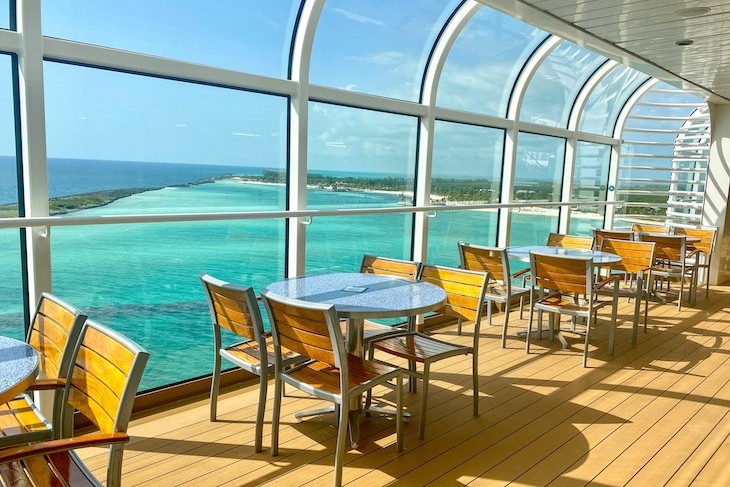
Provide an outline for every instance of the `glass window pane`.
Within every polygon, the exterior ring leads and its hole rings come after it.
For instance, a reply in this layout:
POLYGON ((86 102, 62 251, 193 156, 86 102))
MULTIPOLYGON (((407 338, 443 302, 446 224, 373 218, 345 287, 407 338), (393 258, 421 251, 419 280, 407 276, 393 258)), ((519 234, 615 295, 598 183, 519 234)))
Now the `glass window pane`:
MULTIPOLYGON (((579 141, 576 148, 576 161, 573 176, 572 201, 606 201, 608 176, 611 151, 611 146, 579 141)), ((593 228, 602 228, 605 212, 605 206, 578 206, 570 211, 569 233, 576 235, 592 235, 593 228)))
MULTIPOLYGON (((560 201, 564 163, 565 139, 520 132, 516 156, 514 191, 513 198, 515 202, 526 201, 560 201)), ((542 244, 547 240, 548 233, 557 230, 558 208, 525 208, 518 211, 512 211, 510 241, 510 245, 519 245, 542 244)))
POLYGON ((456 39, 445 63, 438 87, 437 104, 443 107, 498 116, 505 116, 515 80, 527 59, 548 35, 543 31, 501 13, 484 5, 469 22, 456 39), (484 46, 500 46, 492 50, 484 46))
POLYGON ((650 88, 632 108, 623 131, 617 190, 617 198, 628 203, 617 210, 616 225, 630 225, 632 221, 649 220, 662 222, 674 219, 680 223, 698 224, 701 220, 701 211, 706 179, 706 169, 709 151, 710 120, 706 102, 695 95, 684 92, 665 83, 661 82, 650 88))
POLYGON ((45 69, 47 140, 49 163, 49 188, 53 213, 65 213, 92 206, 96 214, 118 214, 132 209, 134 213, 166 213, 207 211, 189 197, 201 189, 209 190, 220 198, 211 211, 243 211, 251 209, 285 209, 285 194, 258 183, 281 183, 286 164, 286 124, 287 102, 285 98, 96 69, 46 62, 45 69), (129 197, 123 205, 118 204, 118 198, 129 197), (151 189, 156 198, 147 197, 151 189))
MULTIPOLYGON (((417 120, 411 117, 313 102, 310 106, 309 122, 307 207, 311 209, 381 207, 411 205, 414 184, 417 120)), ((412 222, 412 214, 371 216, 315 218, 307 230, 307 250, 306 265, 308 273, 334 269, 357 271, 364 252, 398 258, 410 257, 412 222)))
MULTIPOLYGON (((51 245, 54 292, 83 310, 91 317, 123 333, 146 348, 151 354, 140 389, 146 390, 211 373, 214 353, 213 333, 204 292, 197 276, 202 272, 242 285, 252 285, 257 293, 267 284, 283 278, 285 227, 283 220, 257 220, 241 222, 198 222, 53 228, 51 245)), ((199 193, 191 202, 209 207, 216 204, 210 193, 197 186, 199 193)), ((126 197, 120 203, 129 206, 127 214, 137 210, 126 197)))
POLYGON ((83 0, 55 0, 42 2, 42 22, 44 35, 208 65, 282 78, 287 76, 291 39, 294 22, 298 13, 299 2, 295 0, 248 0, 244 2, 235 0, 217 0, 213 2, 194 0, 173 3, 162 0, 129 0, 122 2, 83 0))
MULTIPOLYGON (((437 121, 435 125, 432 171, 432 204, 443 204, 449 206, 464 204, 499 203, 504 141, 504 130, 441 121, 437 121)), ((497 222, 497 210, 478 210, 474 211, 450 211, 438 212, 436 217, 429 219, 428 261, 444 265, 458 265, 457 241, 461 240, 484 245, 496 244, 497 222)))
POLYGON ((461 0, 422 0, 418 2, 397 2, 381 0, 327 0, 318 25, 312 52, 310 79, 312 83, 388 97, 414 101, 418 100, 426 62, 439 32, 461 0))
POLYGON ((0 132, 2 136, 0 140, 0 218, 18 217, 18 184, 16 150, 13 88, 12 75, 12 57, 7 55, 0 55, 0 132))
POLYGON ((0 335, 6 336, 21 340, 25 337, 23 306, 23 291, 21 273, 20 232, 16 229, 1 229, 0 234, 0 267, 3 271, 0 281, 0 335))
POLYGON ((521 121, 536 123, 556 127, 567 127, 568 119, 575 100, 578 94, 591 74, 604 62, 606 58, 569 42, 564 41, 541 63, 530 82, 523 100, 519 117, 521 121))
POLYGON ((589 97, 584 108, 580 119, 579 130, 608 136, 612 136, 618 115, 628 99, 640 85, 649 78, 644 74, 625 66, 618 66, 598 84, 589 97))

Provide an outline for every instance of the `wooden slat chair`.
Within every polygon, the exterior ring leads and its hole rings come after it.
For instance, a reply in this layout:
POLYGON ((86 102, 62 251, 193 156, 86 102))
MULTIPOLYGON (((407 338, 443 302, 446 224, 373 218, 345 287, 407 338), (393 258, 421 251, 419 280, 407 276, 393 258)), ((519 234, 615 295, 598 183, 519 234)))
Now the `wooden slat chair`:
MULTIPOLYGON (((397 277, 401 277, 407 279, 418 279, 420 275, 422 264, 418 262, 389 258, 370 255, 365 254, 362 260, 360 269, 360 273, 384 275, 397 277)), ((400 322, 393 325, 388 325, 375 322, 369 320, 365 320, 363 334, 363 342, 366 349, 367 344, 373 337, 399 331, 412 322, 408 321, 400 322)), ((341 322, 344 331, 346 325, 346 321, 341 322)))
MULTIPOLYGON (((641 300, 645 300, 644 317, 644 331, 646 332, 648 313, 648 294, 646 287, 650 270, 654 262, 654 250, 655 244, 651 242, 638 242, 605 238, 602 242, 602 251, 621 256, 621 262, 612 265, 611 270, 623 273, 623 277, 619 282, 619 297, 634 298, 634 312, 632 328, 632 344, 636 343, 641 300)), ((607 294, 613 291, 601 289, 598 294, 607 294)))
MULTIPOLYGON (((704 276, 706 291, 706 298, 709 297, 709 289, 710 275, 711 259, 716 243, 718 228, 714 227, 691 228, 675 227, 675 235, 682 235, 698 237, 701 241, 692 243, 693 249, 697 251, 698 255, 689 259, 695 258, 698 259, 696 268, 704 270, 704 276)), ((687 264, 694 264, 691 261, 687 264)))
POLYGON ((415 331, 404 331, 396 335, 370 341, 368 353, 372 359, 375 349, 406 359, 409 363, 409 373, 415 377, 421 377, 423 382, 421 398, 418 438, 423 439, 425 435, 426 414, 431 365, 440 360, 459 355, 472 355, 473 415, 478 416, 479 377, 478 372, 478 350, 482 310, 489 277, 487 273, 424 264, 421 275, 421 280, 442 287, 447 295, 445 306, 436 312, 431 319, 437 319, 439 315, 446 315, 461 320, 474 322, 473 344, 467 346, 455 344, 415 331), (418 373, 412 365, 419 362, 423 367, 422 373, 418 373))
MULTIPOLYGON (((531 295, 530 313, 526 343, 526 354, 530 352, 532 325, 535 311, 551 313, 551 317, 556 314, 586 319, 585 346, 583 356, 583 367, 587 366, 588 347, 590 334, 598 309, 608 305, 613 307, 608 350, 609 354, 613 354, 615 334, 619 276, 614 274, 594 285, 593 259, 589 257, 579 257, 546 255, 530 252, 531 272, 538 292, 531 295), (613 301, 602 301, 596 298, 596 292, 613 281, 613 301)), ((551 324, 550 331, 552 337, 554 328, 551 324)))
POLYGON ((656 277, 665 278, 667 282, 667 291, 669 291, 671 279, 675 278, 680 280, 680 287, 677 302, 678 311, 681 311, 685 278, 690 280, 690 302, 694 304, 694 286, 697 270, 697 262, 694 258, 692 267, 687 265, 687 259, 695 256, 696 250, 687 251, 686 235, 660 235, 652 233, 639 233, 639 240, 645 242, 655 242, 655 261, 651 268, 651 275, 649 281, 649 289, 653 289, 656 296, 656 277))
POLYGON ((550 233, 546 245, 553 247, 560 247, 584 250, 591 250, 593 246, 593 237, 561 234, 557 233, 550 233))
POLYGON ((80 332, 87 317, 74 307, 49 293, 43 293, 38 302, 26 340, 39 354, 39 375, 27 392, 0 406, 0 448, 60 437, 59 418, 62 393, 73 358, 73 354, 80 332), (50 423, 43 418, 32 398, 30 393, 44 390, 53 390, 54 413, 50 423))
POLYGON ((102 486, 73 450, 84 447, 110 445, 106 483, 106 487, 119 487, 121 483, 121 470, 124 444, 130 440, 126 433, 136 392, 149 354, 138 345, 120 334, 90 320, 84 326, 77 344, 74 363, 63 391, 63 413, 61 417, 62 438, 0 450, 0 478, 6 485, 19 486, 102 486), (99 431, 72 437, 74 411, 88 418, 99 431))
MULTIPOLYGON (((490 279, 484 296, 487 303, 487 323, 491 327, 491 302, 505 303, 504 319, 502 333, 502 348, 506 348, 506 340, 511 304, 517 300, 520 304, 520 314, 522 314, 523 303, 524 299, 530 292, 529 288, 513 286, 511 280, 528 272, 530 269, 524 269, 514 274, 510 273, 510 267, 506 249, 502 248, 487 247, 470 244, 459 241, 458 245, 461 264, 461 268, 475 271, 488 272, 490 279)), ((461 319, 458 326, 458 333, 461 334, 461 319)))
POLYGON ((278 455, 279 422, 282 398, 282 384, 286 383, 304 392, 339 405, 339 423, 335 457, 335 469, 334 486, 340 486, 342 479, 342 464, 345 447, 350 403, 362 394, 379 385, 392 386, 389 381, 395 379, 397 451, 402 451, 402 392, 403 370, 370 361, 346 352, 344 340, 334 306, 286 299, 264 290, 262 294, 271 326, 275 351, 275 389, 272 428, 272 456, 278 455), (290 368, 284 368, 284 353, 288 349, 312 360, 290 368))
MULTIPOLYGON (((255 294, 252 287, 240 287, 205 274, 200 276, 207 298, 214 332, 214 366, 210 397, 210 421, 216 421, 222 359, 225 359, 239 367, 259 377, 259 398, 258 402, 254 444, 256 453, 262 451, 263 422, 266 403, 268 381, 274 374, 274 353, 272 337, 269 333, 265 333, 262 319, 255 294), (225 348, 222 343, 222 328, 243 339, 225 348)), ((304 359, 295 354, 287 353, 283 365, 288 366, 304 359)))
POLYGON ((646 233, 669 234, 671 229, 667 226, 655 224, 656 225, 639 223, 633 223, 632 226, 632 230, 635 234, 641 232, 646 233))
POLYGON ((594 229, 593 234, 594 246, 595 250, 602 251, 602 244, 603 240, 609 238, 615 240, 630 241, 634 240, 634 232, 627 230, 616 230, 594 229))

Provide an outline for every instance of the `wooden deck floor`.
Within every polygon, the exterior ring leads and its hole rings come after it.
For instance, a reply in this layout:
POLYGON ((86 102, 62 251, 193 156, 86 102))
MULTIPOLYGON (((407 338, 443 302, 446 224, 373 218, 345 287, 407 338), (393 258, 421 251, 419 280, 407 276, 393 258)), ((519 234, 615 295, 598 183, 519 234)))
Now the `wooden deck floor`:
MULTIPOLYGON (((582 368, 580 337, 567 334, 571 349, 561 350, 558 341, 550 342, 545 334, 529 356, 524 353, 524 340, 513 333, 525 323, 515 319, 506 351, 499 347, 500 326, 483 327, 480 354, 480 417, 471 416, 469 360, 457 359, 439 364, 433 374, 425 442, 417 440, 417 420, 406 424, 405 451, 397 454, 393 421, 383 417, 363 418, 360 447, 345 454, 344 484, 354 486, 395 485, 595 485, 599 486, 730 485, 730 363, 730 288, 715 288, 708 299, 678 313, 673 305, 650 304, 649 332, 640 334, 637 347, 630 347, 629 305, 623 303, 619 317, 625 320, 617 335, 615 356, 607 356, 607 325, 596 328, 587 368, 582 368)), ((331 485, 335 431, 331 417, 315 417, 297 424, 292 413, 322 405, 295 392, 283 400, 280 457, 270 458, 268 448, 258 455, 253 453, 253 430, 257 389, 256 385, 225 394, 219 407, 219 422, 209 423, 207 399, 133 421, 130 432, 133 438, 125 451, 122 484, 126 486, 176 486, 331 485)), ((103 479, 106 457, 100 450, 88 450, 83 454, 103 479)), ((409 409, 417 415, 418 395, 406 394, 409 409)), ((443 335, 452 340, 469 341, 446 328, 443 335)), ((264 442, 268 446, 270 429, 266 422, 264 442)), ((393 397, 384 389, 385 400, 393 397)))

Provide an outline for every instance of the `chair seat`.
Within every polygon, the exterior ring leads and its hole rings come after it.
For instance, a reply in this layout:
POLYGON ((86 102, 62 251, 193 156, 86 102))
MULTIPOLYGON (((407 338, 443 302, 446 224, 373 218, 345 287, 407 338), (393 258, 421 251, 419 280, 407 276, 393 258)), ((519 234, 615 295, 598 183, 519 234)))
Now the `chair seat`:
POLYGON ((436 339, 430 336, 420 333, 404 333, 403 335, 391 337, 374 343, 374 348, 387 352, 393 355, 420 363, 437 358, 441 359, 451 355, 463 355, 472 353, 473 348, 470 346, 462 346, 436 339))
POLYGON ((52 438, 52 433, 51 426, 46 422, 28 396, 22 395, 4 404, 0 404, 0 448, 8 446, 45 440, 52 438))
MULTIPOLYGON (((652 266, 650 270, 652 274, 657 274, 665 276, 682 276, 682 270, 681 266, 669 263, 660 263, 652 266)), ((692 267, 685 265, 685 273, 688 273, 692 271, 692 267)))
MULTIPOLYGON (((253 340, 238 343, 234 345, 222 349, 221 353, 224 357, 240 366, 249 365, 259 369, 261 365, 261 350, 259 344, 253 340)), ((265 338, 267 347, 266 352, 269 369, 273 372, 275 360, 275 356, 273 340, 270 334, 265 338)), ((285 366, 300 359, 299 355, 290 351, 285 351, 283 358, 283 362, 285 366)))
MULTIPOLYGON (((636 281, 634 280, 629 281, 621 280, 619 281, 618 292, 620 297, 631 297, 636 296, 639 290, 637 288, 636 281)), ((613 295, 613 286, 607 286, 596 291, 598 294, 605 295, 613 295)))
POLYGON ((62 452, 43 456, 31 457, 25 460, 0 465, 0 477, 7 485, 15 487, 30 487, 38 485, 85 487, 98 487, 102 486, 94 479, 90 479, 87 474, 88 470, 80 465, 80 460, 73 452, 62 452))
MULTIPOLYGON (((306 365, 285 374, 300 382, 308 384, 317 389, 322 389, 334 394, 340 394, 340 370, 321 361, 312 361, 306 365)), ((372 380, 397 371, 396 367, 363 359, 352 354, 347 354, 350 390, 355 389, 372 380)))
POLYGON ((585 316, 590 312, 612 303, 608 301, 593 300, 593 307, 591 311, 588 300, 581 297, 577 298, 571 295, 552 295, 537 301, 534 308, 546 311, 585 316))
MULTIPOLYGON (((390 325, 384 325, 365 320, 363 330, 363 339, 367 340, 382 334, 401 331, 407 327, 407 321, 390 325)), ((343 335, 346 339, 347 333, 347 320, 341 320, 340 325, 343 335)))
MULTIPOLYGON (((500 282, 490 282, 487 286, 485 293, 485 300, 495 300, 504 301, 507 297, 507 286, 500 282)), ((526 295, 529 295, 530 289, 513 286, 511 286, 511 299, 515 300, 526 295)))

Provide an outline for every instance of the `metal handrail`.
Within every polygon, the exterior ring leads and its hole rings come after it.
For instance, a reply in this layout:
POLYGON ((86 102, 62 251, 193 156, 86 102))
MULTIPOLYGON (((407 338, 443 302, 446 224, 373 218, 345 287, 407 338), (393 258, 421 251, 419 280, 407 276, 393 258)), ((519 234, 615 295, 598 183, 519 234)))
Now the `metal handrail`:
POLYGON ((435 212, 514 208, 546 208, 570 206, 622 206, 627 202, 619 201, 600 201, 588 202, 584 201, 556 202, 523 202, 458 205, 406 206, 379 208, 349 208, 318 210, 242 212, 155 214, 109 215, 89 216, 56 216, 0 218, 0 228, 22 228, 66 226, 121 224, 208 221, 303 218, 362 215, 435 212))

